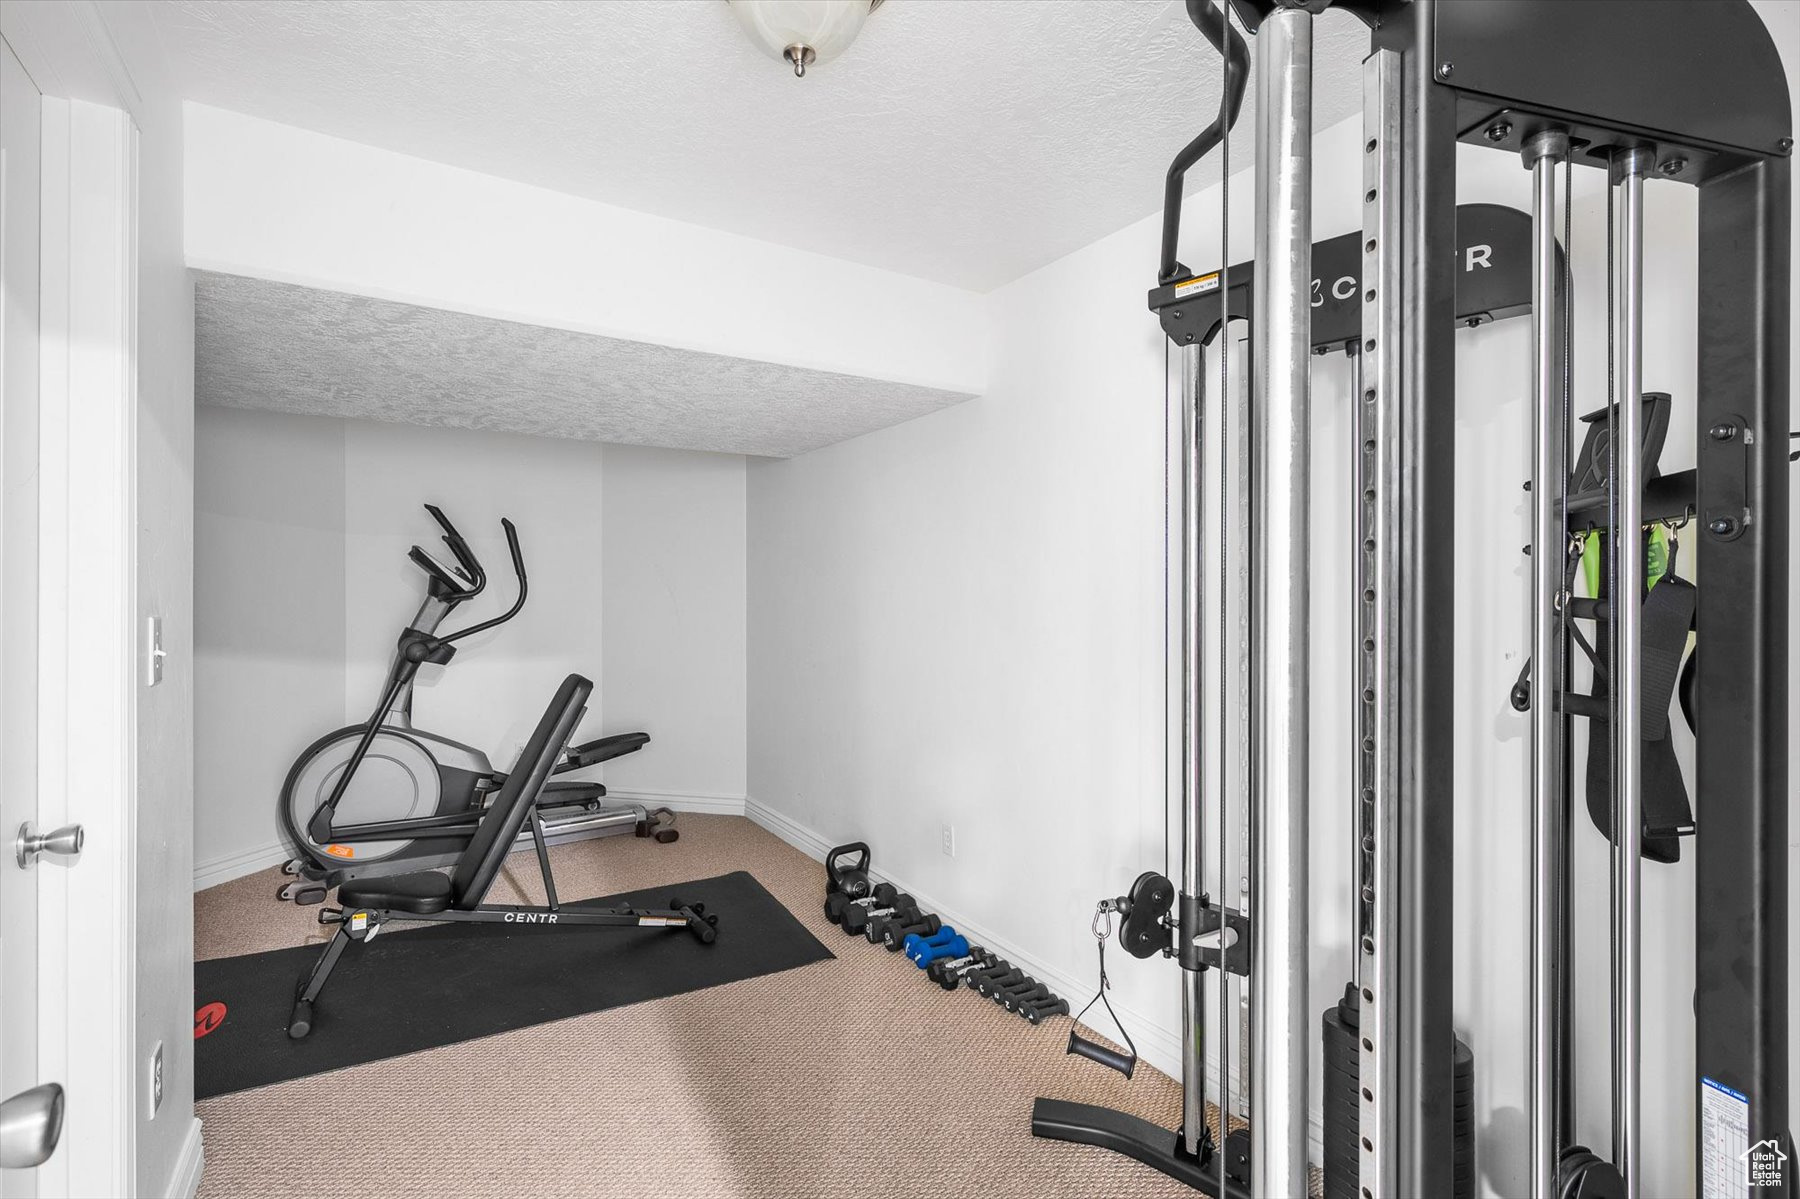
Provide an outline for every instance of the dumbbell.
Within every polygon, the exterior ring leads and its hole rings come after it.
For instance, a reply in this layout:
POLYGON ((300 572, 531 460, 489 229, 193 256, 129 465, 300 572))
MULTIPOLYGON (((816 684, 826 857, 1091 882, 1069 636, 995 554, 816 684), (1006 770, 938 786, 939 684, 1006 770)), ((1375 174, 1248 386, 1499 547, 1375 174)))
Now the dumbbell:
POLYGON ((957 935, 953 926, 943 925, 937 932, 925 937, 919 934, 909 934, 902 943, 903 949, 909 958, 913 958, 921 944, 939 944, 947 942, 957 935))
POLYGON ((970 981, 971 987, 979 995, 990 998, 996 991, 1023 981, 1027 976, 1023 970, 1015 966, 1003 972, 984 974, 970 981))
POLYGON ((1011 1012, 1021 1012, 1026 1008, 1048 1002, 1058 996, 1053 990, 1035 979, 1025 979, 1031 984, 1031 988, 1011 988, 994 997, 994 1002, 1011 1012))
POLYGON ((897 893, 884 902, 878 899, 858 902, 846 911, 844 920, 840 924, 846 934, 853 936, 860 933, 873 942, 879 940, 878 922, 909 916, 918 912, 916 901, 906 893, 897 893))
MULTIPOLYGON (((931 954, 932 949, 956 941, 956 930, 946 924, 940 926, 936 932, 930 934, 906 933, 904 942, 900 942, 900 949, 904 949, 906 957, 917 962, 921 954, 931 954)), ((960 949, 949 956, 960 959, 968 949, 960 949)))
POLYGON ((975 973, 967 978, 968 987, 977 994, 986 997, 995 986, 1009 985, 1024 978, 1024 971, 1003 959, 996 968, 975 973))
POLYGON ((935 963, 927 969, 927 976, 947 990, 954 990, 966 981, 972 988, 978 978, 990 972, 1003 972, 1011 968, 1009 963, 984 949, 978 949, 972 952, 973 961, 961 964, 935 963))
POLYGON ((968 957, 957 959, 943 959, 930 963, 926 968, 927 977, 946 990, 955 990, 969 974, 992 968, 999 960, 991 952, 979 947, 972 947, 968 957))
MULTIPOLYGON (((910 915, 918 910, 918 901, 903 891, 894 891, 890 887, 886 899, 877 895, 853 901, 837 924, 849 937, 861 933, 868 937, 869 925, 892 916, 910 915)), ((872 942, 881 937, 878 933, 868 938, 872 942)))
POLYGON ((970 947, 967 939, 960 935, 954 935, 947 941, 933 941, 916 944, 914 949, 909 956, 914 963, 921 968, 927 967, 933 962, 940 959, 956 959, 968 954, 970 947))
POLYGON ((922 928, 910 926, 917 922, 922 924, 925 915, 912 897, 906 896, 904 905, 896 900, 890 911, 871 917, 861 931, 871 944, 881 944, 886 927, 893 924, 907 925, 906 932, 923 932, 922 928))
POLYGON ((916 963, 919 967, 927 972, 927 976, 937 982, 941 972, 966 969, 979 968, 980 964, 979 960, 965 953, 963 956, 931 958, 916 963), (944 971, 938 971, 934 969, 943 962, 944 971))
POLYGON ((836 891, 827 896, 824 906, 824 912, 828 919, 842 927, 849 912, 856 908, 879 909, 888 907, 900 894, 893 885, 885 882, 875 886, 868 894, 854 897, 843 891, 836 891))
POLYGON ((1070 1009, 1067 999, 1052 996, 1048 1001, 1035 1004, 1027 1004, 1017 1009, 1018 1013, 1024 1017, 1028 1023, 1035 1025, 1052 1016, 1068 1014, 1070 1009))
POLYGON ((880 921, 878 935, 873 921, 865 934, 872 943, 879 942, 890 952, 899 952, 906 936, 915 934, 928 937, 939 931, 942 926, 940 918, 933 914, 919 912, 915 909, 909 918, 899 915, 891 916, 880 921))
POLYGON ((1029 976, 1019 984, 1002 990, 990 998, 1008 1011, 1015 1011, 1021 1006, 1039 1001, 1048 1001, 1053 994, 1045 984, 1029 976))

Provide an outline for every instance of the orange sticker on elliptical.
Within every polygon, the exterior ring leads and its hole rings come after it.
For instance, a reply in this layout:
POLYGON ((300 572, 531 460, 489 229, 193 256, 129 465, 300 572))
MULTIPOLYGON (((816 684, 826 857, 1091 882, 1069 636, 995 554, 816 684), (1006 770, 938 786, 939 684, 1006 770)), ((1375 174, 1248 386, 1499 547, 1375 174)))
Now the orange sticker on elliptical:
POLYGON ((337 844, 324 846, 324 852, 329 855, 341 858, 354 858, 355 852, 351 846, 337 844))

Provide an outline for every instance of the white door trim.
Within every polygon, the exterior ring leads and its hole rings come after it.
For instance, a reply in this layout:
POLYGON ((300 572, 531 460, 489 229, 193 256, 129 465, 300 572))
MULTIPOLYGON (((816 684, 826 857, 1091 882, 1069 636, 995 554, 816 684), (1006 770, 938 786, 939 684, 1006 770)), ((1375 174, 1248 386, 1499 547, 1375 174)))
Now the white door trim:
POLYGON ((72 868, 41 867, 40 965, 44 998, 39 1012, 42 1076, 62 1081, 69 1096, 64 1148, 39 1170, 42 1195, 131 1195, 135 1187, 134 1075, 136 692, 134 673, 136 565, 137 133, 129 115, 118 108, 44 97, 40 504, 40 818, 46 827, 80 822, 88 833, 82 861, 72 868))

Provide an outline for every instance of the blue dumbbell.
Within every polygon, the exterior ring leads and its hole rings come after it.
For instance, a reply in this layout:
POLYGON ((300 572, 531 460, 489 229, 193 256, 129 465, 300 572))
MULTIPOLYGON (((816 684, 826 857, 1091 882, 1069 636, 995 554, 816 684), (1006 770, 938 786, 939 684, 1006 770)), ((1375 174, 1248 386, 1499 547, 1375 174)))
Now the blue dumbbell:
POLYGON ((909 958, 914 958, 921 945, 931 945, 944 942, 957 935, 953 926, 943 925, 936 932, 929 935, 910 934, 902 941, 902 948, 909 958))
POLYGON ((956 936, 947 942, 932 946, 921 946, 913 956, 914 963, 922 969, 928 968, 933 962, 943 959, 952 959, 962 957, 970 952, 969 942, 963 936, 956 936))
POLYGON ((923 949, 914 958, 915 964, 922 969, 926 969, 936 961, 958 959, 971 952, 970 944, 965 937, 959 935, 949 941, 927 949, 923 949))

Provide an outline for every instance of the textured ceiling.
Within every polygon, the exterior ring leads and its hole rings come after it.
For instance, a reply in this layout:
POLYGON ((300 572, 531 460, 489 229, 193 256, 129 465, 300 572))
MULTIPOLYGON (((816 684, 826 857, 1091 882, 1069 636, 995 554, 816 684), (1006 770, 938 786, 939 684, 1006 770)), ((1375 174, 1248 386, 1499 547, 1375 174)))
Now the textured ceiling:
POLYGON ((524 324, 257 279, 196 271, 196 400, 202 404, 779 457, 791 456, 898 423, 971 397, 964 394, 524 324))
MULTIPOLYGON (((163 0, 154 9, 184 96, 219 107, 655 214, 979 290, 994 288, 1157 210, 1166 163, 1216 112, 1220 60, 1187 21, 1178 0, 888 0, 847 52, 799 79, 748 41, 723 0, 608 0, 604 3, 470 0, 163 0)), ((1358 65, 1368 34, 1351 16, 1328 11, 1317 26, 1315 124, 1322 129, 1360 107, 1358 65)), ((1247 102, 1233 148, 1255 125, 1247 102)), ((1195 178, 1216 177, 1216 156, 1195 178)))

